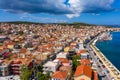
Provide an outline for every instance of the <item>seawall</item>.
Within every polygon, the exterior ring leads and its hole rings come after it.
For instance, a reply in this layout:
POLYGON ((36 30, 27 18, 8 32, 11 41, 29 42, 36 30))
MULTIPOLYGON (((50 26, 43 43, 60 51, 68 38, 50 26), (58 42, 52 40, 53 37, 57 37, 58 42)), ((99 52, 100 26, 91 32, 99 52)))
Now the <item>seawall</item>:
MULTIPOLYGON (((98 40, 98 37, 96 37, 92 42, 90 45, 90 46, 96 54, 98 57, 103 63, 103 65, 105 65, 109 72, 111 76, 112 78, 113 76, 115 80, 120 80, 120 71, 107 59, 104 55, 95 45, 98 40)), ((100 36, 100 35, 99 34, 99 36, 100 36)))

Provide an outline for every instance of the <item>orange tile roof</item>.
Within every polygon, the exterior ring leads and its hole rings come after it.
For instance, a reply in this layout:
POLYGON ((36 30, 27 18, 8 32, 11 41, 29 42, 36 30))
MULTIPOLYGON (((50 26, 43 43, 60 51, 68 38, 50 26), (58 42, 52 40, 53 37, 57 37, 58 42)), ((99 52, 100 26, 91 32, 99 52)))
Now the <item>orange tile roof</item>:
POLYGON ((17 58, 17 54, 12 54, 14 55, 10 56, 10 58, 17 58))
POLYGON ((77 55, 86 54, 87 51, 84 49, 82 51, 81 49, 78 53, 77 51, 77 55))
POLYGON ((83 49, 84 50, 80 50, 80 53, 86 53, 87 51, 83 49))
POLYGON ((73 42, 69 45, 74 46, 78 43, 74 42, 73 42))
POLYGON ((0 46, 0 50, 3 50, 4 48, 4 46, 0 46))
POLYGON ((18 58, 11 63, 13 64, 24 64, 28 66, 32 61, 34 59, 30 58, 18 58))
POLYGON ((94 71, 94 80, 98 80, 98 75, 97 71, 94 71))
POLYGON ((22 64, 22 61, 13 61, 12 64, 22 64))
POLYGON ((52 78, 63 79, 65 79, 66 78, 68 73, 66 72, 59 71, 55 72, 52 76, 52 78))
POLYGON ((7 43, 7 45, 15 45, 15 43, 14 42, 11 42, 7 43))
POLYGON ((4 63, 6 64, 10 64, 12 60, 6 59, 4 59, 4 63))
POLYGON ((89 59, 88 59, 81 59, 81 64, 86 65, 92 64, 91 63, 89 59))
POLYGON ((42 61, 43 60, 36 60, 36 64, 40 64, 42 61))
POLYGON ((4 51, 0 49, 0 55, 2 51, 4 51))
POLYGON ((61 44, 56 44, 55 46, 61 47, 63 45, 61 44))
POLYGON ((89 77, 92 78, 92 70, 90 66, 85 65, 82 65, 78 66, 74 74, 75 78, 76 76, 85 75, 89 77))
POLYGON ((72 71, 72 67, 70 66, 60 66, 59 71, 63 71, 70 72, 72 71))
POLYGON ((25 53, 27 51, 26 48, 22 48, 20 51, 20 53, 25 53))
POLYGON ((70 63, 70 61, 68 59, 64 58, 56 58, 59 60, 63 63, 70 63))

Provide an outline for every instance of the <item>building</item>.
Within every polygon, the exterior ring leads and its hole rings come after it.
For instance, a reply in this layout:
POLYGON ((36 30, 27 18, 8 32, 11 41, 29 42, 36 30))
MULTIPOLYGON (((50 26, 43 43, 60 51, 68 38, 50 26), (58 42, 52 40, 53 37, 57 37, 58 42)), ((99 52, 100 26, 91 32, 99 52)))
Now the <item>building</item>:
POLYGON ((65 52, 60 52, 59 55, 58 53, 56 58, 67 58, 68 54, 65 52))
POLYGON ((93 80, 100 80, 98 79, 98 75, 97 71, 92 72, 94 73, 93 77, 94 75, 93 80))
POLYGON ((78 66, 74 74, 74 80, 91 80, 92 76, 92 70, 90 66, 85 65, 81 65, 79 66, 78 66))
POLYGON ((68 80, 68 73, 63 71, 57 71, 52 75, 51 80, 68 80))
POLYGON ((94 62, 92 64, 92 68, 93 70, 97 70, 98 65, 94 62))
POLYGON ((83 53, 84 53, 88 52, 84 49, 82 50, 78 50, 76 54, 79 56, 83 53))
POLYGON ((72 67, 70 66, 60 66, 59 71, 63 71, 68 72, 68 75, 71 75, 72 69, 72 67))
POLYGON ((10 49, 14 49, 15 42, 14 44, 14 42, 10 42, 7 44, 7 48, 10 49))
POLYGON ((0 35, 0 41, 4 41, 7 37, 8 36, 2 35, 0 35))
POLYGON ((18 57, 21 58, 25 58, 26 57, 25 53, 26 55, 27 49, 26 48, 22 48, 18 54, 18 57))
POLYGON ((80 59, 89 59, 89 53, 85 52, 87 53, 81 53, 80 57, 82 58, 80 59))
POLYGON ((28 69, 31 69, 33 66, 33 62, 32 64, 33 60, 34 59, 22 58, 18 58, 15 60, 13 60, 10 66, 10 68, 11 74, 16 75, 20 75, 21 73, 21 69, 24 64, 28 69))
POLYGON ((57 52, 62 49, 62 45, 60 44, 55 44, 57 45, 53 46, 53 48, 55 51, 56 52, 57 52))
POLYGON ((63 66, 72 66, 72 61, 71 61, 66 58, 56 58, 56 60, 59 60, 63 66))
POLYGON ((84 47, 83 43, 79 43, 78 46, 79 46, 79 50, 83 50, 84 48, 84 47))
POLYGON ((21 49, 21 45, 17 44, 16 45, 15 43, 14 48, 12 52, 14 53, 18 53, 21 49))
POLYGON ((52 73, 56 72, 59 67, 61 64, 59 60, 55 60, 53 61, 49 61, 43 65, 43 74, 47 74, 45 73, 50 72, 52 73))
POLYGON ((81 59, 80 63, 83 65, 91 65, 91 63, 89 59, 81 59))
POLYGON ((64 52, 68 52, 70 49, 70 47, 65 47, 64 50, 64 52))
POLYGON ((77 42, 73 42, 69 45, 72 46, 76 46, 77 44, 77 42))
POLYGON ((10 67, 11 61, 9 60, 0 60, 0 76, 8 76, 10 72, 9 65, 10 67))

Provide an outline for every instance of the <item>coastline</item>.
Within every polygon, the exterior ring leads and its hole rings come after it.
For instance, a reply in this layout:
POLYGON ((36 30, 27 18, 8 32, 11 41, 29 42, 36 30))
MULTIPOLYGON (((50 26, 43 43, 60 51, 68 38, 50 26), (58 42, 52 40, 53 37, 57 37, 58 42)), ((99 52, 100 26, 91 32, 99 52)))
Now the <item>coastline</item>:
MULTIPOLYGON (((95 45, 98 40, 98 37, 101 35, 97 36, 91 43, 90 46, 96 54, 101 61, 102 61, 103 65, 105 65, 109 72, 112 77, 114 77, 115 80, 119 80, 120 78, 120 71, 112 64, 110 60, 109 61, 107 57, 106 59, 106 55, 105 57, 104 55, 95 45)), ((102 32, 101 34, 103 34, 102 32)), ((115 32, 116 32, 116 31, 115 30, 115 32)), ((118 31, 117 30, 117 32, 118 32, 118 31)))

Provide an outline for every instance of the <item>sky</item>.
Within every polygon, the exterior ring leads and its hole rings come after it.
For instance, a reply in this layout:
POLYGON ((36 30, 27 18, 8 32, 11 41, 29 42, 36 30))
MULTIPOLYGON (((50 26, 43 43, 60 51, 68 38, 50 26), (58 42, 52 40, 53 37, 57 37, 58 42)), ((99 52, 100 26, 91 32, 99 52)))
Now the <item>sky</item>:
POLYGON ((120 0, 0 0, 0 22, 13 21, 28 21, 32 22, 49 23, 53 23, 66 22, 70 23, 75 22, 81 22, 93 24, 120 24, 120 0))

